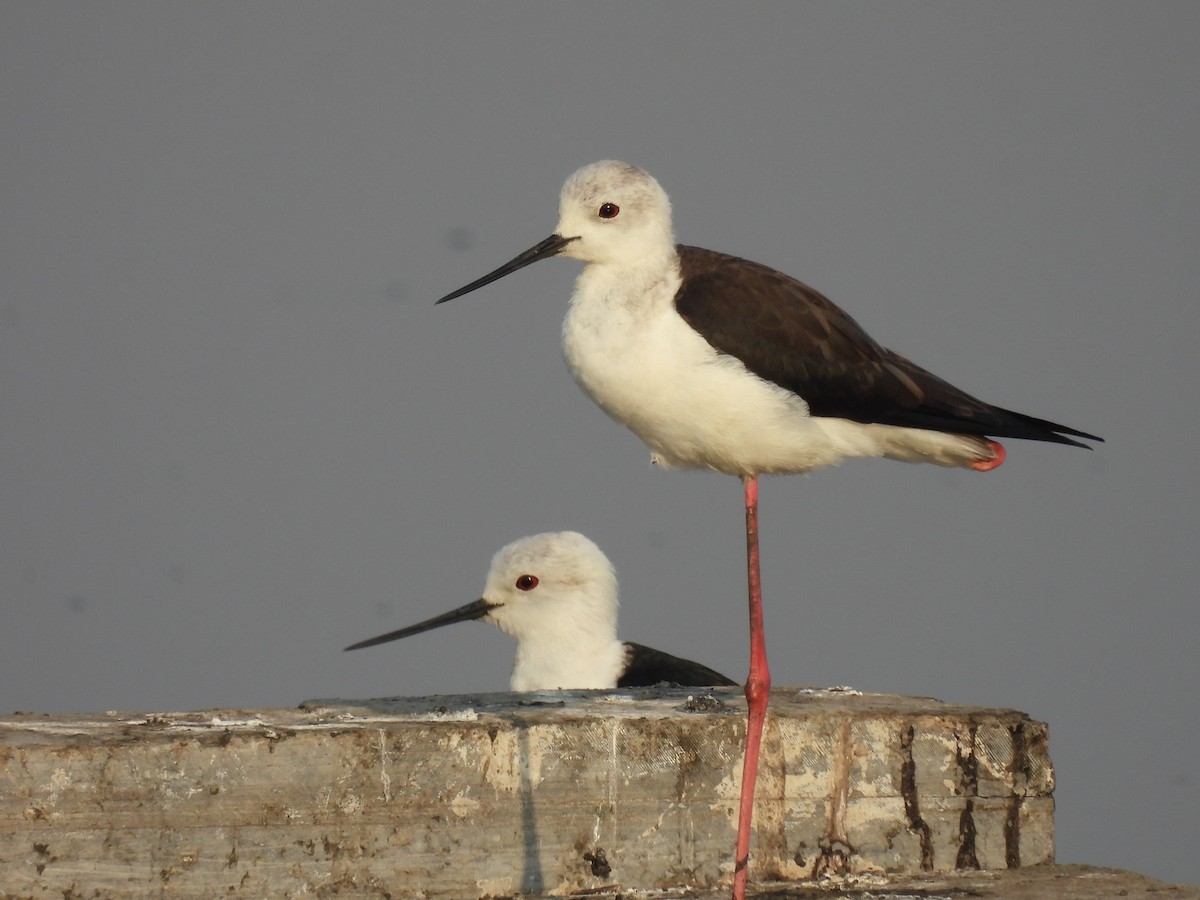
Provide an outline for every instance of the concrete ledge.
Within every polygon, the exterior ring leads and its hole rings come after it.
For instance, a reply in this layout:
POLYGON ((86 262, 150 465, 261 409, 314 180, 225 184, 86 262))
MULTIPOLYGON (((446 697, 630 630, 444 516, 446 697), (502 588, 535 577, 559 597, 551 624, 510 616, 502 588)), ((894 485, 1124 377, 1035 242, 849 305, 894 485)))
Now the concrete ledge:
MULTIPOLYGON (((1200 889, 1192 886, 1166 883, 1128 871, 1079 865, 1040 865, 1015 869, 947 873, 942 875, 873 877, 851 875, 816 883, 758 886, 750 896, 755 900, 1046 900, 1105 900, 1112 898, 1150 897, 1154 900, 1198 900, 1200 889)), ((710 892, 701 895, 688 894, 689 900, 728 900, 725 893, 710 892)))
MULTIPOLYGON (((566 692, 312 702, 298 710, 214 711, 181 714, 15 715, 0 720, 0 892, 22 896, 207 895, 280 896, 309 892, 369 896, 475 896, 720 887, 730 880, 745 706, 738 687, 705 691, 657 688, 611 692, 566 692)), ((948 705, 925 699, 786 688, 773 690, 757 796, 750 878, 761 883, 853 875, 890 876, 1011 868, 1053 862, 1053 777, 1045 726, 1019 712, 948 705)))

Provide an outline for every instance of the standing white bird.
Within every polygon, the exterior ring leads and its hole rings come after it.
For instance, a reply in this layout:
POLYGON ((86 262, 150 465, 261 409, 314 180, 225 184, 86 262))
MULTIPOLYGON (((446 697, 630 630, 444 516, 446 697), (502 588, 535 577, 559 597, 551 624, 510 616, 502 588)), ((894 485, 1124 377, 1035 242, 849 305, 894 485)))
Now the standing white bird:
POLYGON ((569 177, 562 190, 556 233, 491 273, 442 298, 439 303, 462 296, 538 260, 561 254, 584 262, 563 326, 563 349, 569 369, 580 387, 610 416, 628 427, 651 448, 653 460, 672 466, 710 468, 744 480, 751 634, 750 672, 745 687, 749 712, 735 862, 734 897, 744 896, 757 761, 770 684, 763 634, 757 532, 757 478, 762 473, 802 473, 857 457, 880 457, 987 471, 1002 464, 1005 450, 987 436, 1031 439, 1087 447, 1067 435, 1101 441, 1094 435, 983 403, 877 343, 847 314, 809 286, 767 267, 729 255, 675 244, 669 199, 656 180, 636 166, 604 160, 584 167, 569 177))
POLYGON ((583 689, 648 686, 666 682, 686 686, 725 686, 737 683, 707 667, 646 646, 617 640, 618 584, 614 566, 596 544, 580 533, 570 531, 533 535, 511 543, 495 554, 480 599, 423 622, 350 645, 348 651, 388 642, 461 621, 482 619, 517 639, 517 652, 510 683, 512 691, 583 689))

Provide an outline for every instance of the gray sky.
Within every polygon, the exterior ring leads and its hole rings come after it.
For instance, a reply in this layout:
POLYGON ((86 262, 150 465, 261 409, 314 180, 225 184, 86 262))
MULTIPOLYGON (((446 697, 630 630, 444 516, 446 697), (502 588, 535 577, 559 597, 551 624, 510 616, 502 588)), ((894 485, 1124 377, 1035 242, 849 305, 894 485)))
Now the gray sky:
POLYGON ((487 625, 467 624, 349 655, 341 647, 477 598, 492 553, 522 534, 572 527, 589 535, 615 560, 625 590, 621 634, 743 677, 747 663, 741 493, 735 478, 651 469, 646 449, 581 395, 562 364, 558 330, 578 263, 548 261, 444 307, 431 302, 545 237, 555 226, 560 183, 581 164, 614 157, 646 167, 672 195, 679 240, 752 258, 804 279, 848 310, 881 342, 990 402, 1104 435, 1096 452, 1011 441, 1005 466, 987 475, 874 460, 762 484, 763 568, 772 670, 777 684, 839 685, 1021 709, 1052 724, 1060 860, 1134 868, 1162 878, 1200 882, 1195 830, 1200 736, 1196 446, 1200 261, 1200 4, 1039 3, 522 5, 7 3, 0 12, 0 148, 5 176, 0 216, 0 709, 34 711, 289 706, 311 696, 359 697, 504 689, 514 645, 487 625))

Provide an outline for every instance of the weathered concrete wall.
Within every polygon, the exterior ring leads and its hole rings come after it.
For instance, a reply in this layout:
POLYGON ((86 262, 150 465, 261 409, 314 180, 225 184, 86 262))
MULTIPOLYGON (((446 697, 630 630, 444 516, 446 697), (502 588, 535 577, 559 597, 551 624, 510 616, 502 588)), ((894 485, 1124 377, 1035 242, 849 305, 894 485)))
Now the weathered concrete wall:
MULTIPOLYGON (((714 887, 730 879, 745 707, 738 688, 702 694, 676 689, 316 702, 298 710, 219 711, 161 715, 13 716, 0 720, 0 892, 22 896, 105 896, 152 893, 164 896, 281 896, 310 892, 474 897, 520 893, 571 893, 615 884, 625 888, 714 887)), ((750 876, 757 881, 802 879, 837 873, 913 873, 1015 867, 1054 861, 1052 779, 1045 726, 1018 712, 949 706, 933 700, 780 688, 773 692, 757 796, 750 876)))

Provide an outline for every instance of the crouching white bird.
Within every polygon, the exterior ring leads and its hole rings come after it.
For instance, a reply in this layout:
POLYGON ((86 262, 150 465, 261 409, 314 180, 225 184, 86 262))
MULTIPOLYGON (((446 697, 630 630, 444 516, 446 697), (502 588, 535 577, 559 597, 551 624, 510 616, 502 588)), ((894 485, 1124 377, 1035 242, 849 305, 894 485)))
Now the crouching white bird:
POLYGON ((568 531, 540 534, 519 539, 500 550, 493 559, 481 598, 428 620, 351 645, 349 651, 388 642, 461 621, 482 619, 517 639, 516 659, 510 682, 512 691, 583 689, 646 686, 667 682, 683 686, 729 686, 737 683, 704 665, 635 643, 617 640, 618 584, 614 566, 596 544, 580 533, 568 531))

